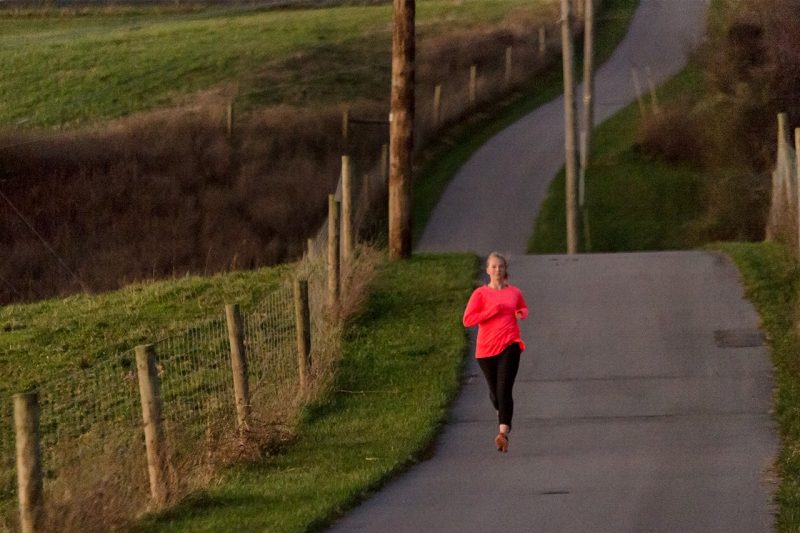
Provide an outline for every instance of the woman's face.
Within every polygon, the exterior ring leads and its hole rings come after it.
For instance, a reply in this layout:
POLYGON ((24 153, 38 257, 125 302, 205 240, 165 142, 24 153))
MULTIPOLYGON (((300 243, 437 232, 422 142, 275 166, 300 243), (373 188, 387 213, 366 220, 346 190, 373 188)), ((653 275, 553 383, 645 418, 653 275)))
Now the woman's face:
POLYGON ((493 256, 488 259, 486 271, 493 283, 501 283, 505 281, 506 277, 506 266, 504 261, 499 258, 493 256))

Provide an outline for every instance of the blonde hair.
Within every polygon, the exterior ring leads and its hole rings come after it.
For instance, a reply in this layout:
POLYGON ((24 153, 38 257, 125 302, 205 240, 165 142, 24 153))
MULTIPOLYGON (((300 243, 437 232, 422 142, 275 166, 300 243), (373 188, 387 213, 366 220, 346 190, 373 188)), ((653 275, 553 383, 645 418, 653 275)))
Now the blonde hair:
POLYGON ((508 262, 505 256, 498 252, 493 251, 488 254, 486 260, 487 268, 488 266, 489 260, 494 257, 500 260, 503 264, 505 268, 505 279, 508 279, 508 262))

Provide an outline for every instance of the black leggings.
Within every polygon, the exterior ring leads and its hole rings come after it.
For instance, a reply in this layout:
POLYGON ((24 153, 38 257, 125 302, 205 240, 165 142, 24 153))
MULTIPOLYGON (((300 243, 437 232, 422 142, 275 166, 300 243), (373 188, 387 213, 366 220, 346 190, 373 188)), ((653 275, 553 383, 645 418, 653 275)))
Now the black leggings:
POLYGON ((478 363, 486 379, 489 389, 490 400, 498 413, 499 424, 504 424, 510 427, 513 414, 513 403, 512 390, 519 366, 520 358, 520 347, 518 343, 513 343, 496 356, 477 358, 478 363))

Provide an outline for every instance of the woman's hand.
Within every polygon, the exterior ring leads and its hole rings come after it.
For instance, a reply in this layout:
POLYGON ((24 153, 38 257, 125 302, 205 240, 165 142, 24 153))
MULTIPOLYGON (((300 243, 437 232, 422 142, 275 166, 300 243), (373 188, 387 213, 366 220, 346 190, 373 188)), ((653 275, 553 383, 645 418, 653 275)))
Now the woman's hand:
POLYGON ((522 320, 524 318, 524 314, 521 310, 517 310, 515 313, 515 315, 518 320, 522 320))

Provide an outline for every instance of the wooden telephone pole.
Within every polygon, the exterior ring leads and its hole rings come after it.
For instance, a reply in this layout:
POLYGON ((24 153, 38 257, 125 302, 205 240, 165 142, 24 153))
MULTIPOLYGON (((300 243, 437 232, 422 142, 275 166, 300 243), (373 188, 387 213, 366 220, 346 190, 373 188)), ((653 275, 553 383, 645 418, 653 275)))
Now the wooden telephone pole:
POLYGON ((588 165, 591 146, 591 137, 593 126, 594 102, 593 104, 594 82, 593 62, 594 58, 594 0, 585 0, 584 14, 585 18, 584 41, 583 87, 582 130, 580 157, 580 185, 579 204, 582 209, 584 204, 585 180, 586 172, 588 165))
POLYGON ((577 253, 577 234, 578 220, 576 192, 577 185, 576 174, 577 161, 576 152, 576 112, 574 84, 574 57, 570 23, 572 18, 570 0, 561 0, 561 22, 564 94, 565 145, 566 201, 566 216, 567 254, 573 254, 577 253))
POLYGON ((415 0, 393 0, 393 41, 390 126, 389 189, 389 252, 392 259, 405 258, 411 256, 411 198, 414 102, 415 18, 415 0))

